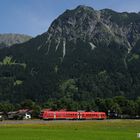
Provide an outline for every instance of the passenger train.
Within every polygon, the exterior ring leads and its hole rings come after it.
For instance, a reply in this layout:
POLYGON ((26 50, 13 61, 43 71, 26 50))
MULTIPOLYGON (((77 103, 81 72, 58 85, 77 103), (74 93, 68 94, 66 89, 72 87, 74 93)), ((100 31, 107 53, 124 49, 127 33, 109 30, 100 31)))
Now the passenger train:
POLYGON ((95 119, 106 119, 107 117, 105 112, 84 112, 80 111, 82 112, 70 111, 46 111, 48 110, 44 111, 46 110, 42 111, 40 115, 40 119, 47 120, 80 120, 95 119))

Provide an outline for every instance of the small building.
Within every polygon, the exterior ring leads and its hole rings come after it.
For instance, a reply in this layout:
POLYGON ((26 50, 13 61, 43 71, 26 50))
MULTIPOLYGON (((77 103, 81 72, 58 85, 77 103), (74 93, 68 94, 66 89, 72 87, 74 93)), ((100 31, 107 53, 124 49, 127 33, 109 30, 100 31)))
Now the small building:
POLYGON ((31 119, 31 115, 33 111, 28 109, 19 109, 21 110, 10 112, 8 112, 8 119, 12 119, 10 120, 14 119, 16 120, 20 120, 27 119, 25 120, 31 119))
POLYGON ((0 121, 4 120, 3 119, 3 112, 0 112, 0 121))
POLYGON ((22 118, 26 120, 31 119, 31 115, 33 111, 28 109, 20 109, 22 110, 18 110, 18 115, 22 116, 22 118))

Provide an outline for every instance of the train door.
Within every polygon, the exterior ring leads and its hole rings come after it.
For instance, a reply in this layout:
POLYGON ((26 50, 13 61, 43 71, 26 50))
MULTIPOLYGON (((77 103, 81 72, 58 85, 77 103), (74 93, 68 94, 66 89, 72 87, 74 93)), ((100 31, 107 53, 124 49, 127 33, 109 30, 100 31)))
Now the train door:
POLYGON ((56 112, 54 112, 54 119, 56 119, 56 112))
POLYGON ((80 112, 77 112, 77 119, 80 119, 80 112))
POLYGON ((81 112, 78 112, 78 117, 79 115, 78 119, 82 119, 83 117, 81 112))

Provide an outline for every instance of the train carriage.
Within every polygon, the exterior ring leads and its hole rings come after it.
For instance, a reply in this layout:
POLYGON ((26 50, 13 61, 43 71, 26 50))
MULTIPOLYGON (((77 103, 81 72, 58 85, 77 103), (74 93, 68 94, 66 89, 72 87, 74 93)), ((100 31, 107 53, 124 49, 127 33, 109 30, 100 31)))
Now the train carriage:
POLYGON ((106 119, 106 113, 104 112, 80 112, 80 116, 79 119, 106 119))

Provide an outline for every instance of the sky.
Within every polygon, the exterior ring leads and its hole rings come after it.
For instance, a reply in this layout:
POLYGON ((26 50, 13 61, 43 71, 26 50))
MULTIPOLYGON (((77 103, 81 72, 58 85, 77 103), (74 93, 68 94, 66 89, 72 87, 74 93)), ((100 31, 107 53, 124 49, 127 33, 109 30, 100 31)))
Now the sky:
POLYGON ((0 34, 5 33, 17 33, 30 35, 34 37, 47 31, 50 25, 54 19, 55 19, 67 9, 73 9, 77 7, 79 5, 83 5, 90 6, 97 10, 103 9, 106 8, 112 9, 116 11, 123 12, 125 11, 130 12, 139 12, 140 10, 140 0, 0 0, 0 19, 1 17, 0 24, 0 34))

